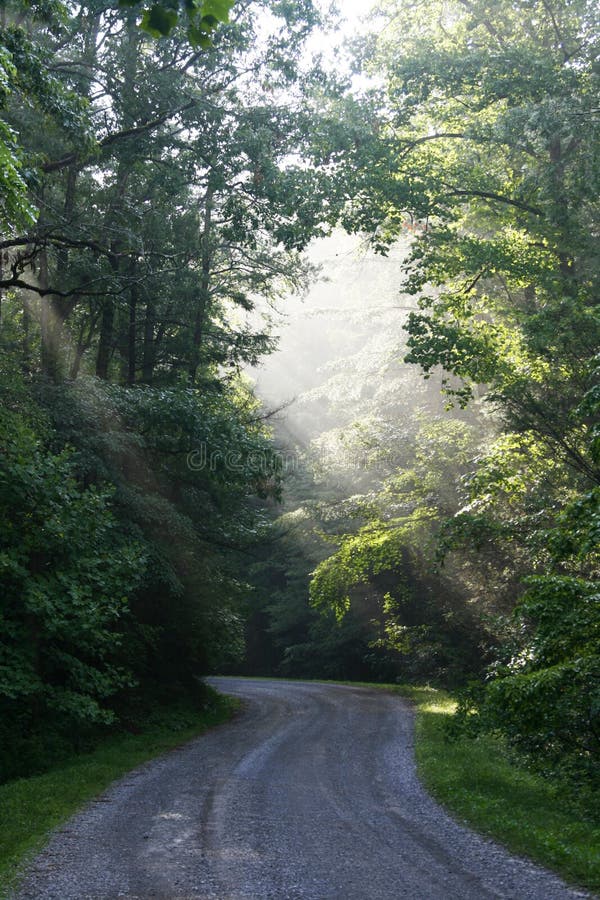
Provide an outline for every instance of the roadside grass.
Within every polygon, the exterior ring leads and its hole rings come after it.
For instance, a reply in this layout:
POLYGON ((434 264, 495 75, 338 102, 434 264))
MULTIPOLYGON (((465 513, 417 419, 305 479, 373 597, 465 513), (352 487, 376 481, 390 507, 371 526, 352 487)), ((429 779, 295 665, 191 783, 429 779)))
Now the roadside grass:
POLYGON ((115 780, 141 764, 177 747, 208 729, 229 719, 240 705, 232 698, 215 694, 204 710, 182 707, 155 713, 151 724, 139 734, 112 735, 90 752, 75 756, 44 774, 14 780, 0 786, 0 898, 6 898, 17 883, 22 866, 43 846, 52 830, 63 823, 86 803, 101 793, 115 780))
POLYGON ((509 755, 501 741, 490 736, 447 740, 445 726, 456 705, 447 693, 432 688, 397 685, 369 685, 395 691, 414 702, 417 711, 415 749, 419 775, 429 792, 456 816, 478 831, 494 838, 516 853, 526 856, 555 871, 568 881, 600 893, 600 814, 593 797, 582 793, 577 794, 569 783, 545 778, 533 773, 509 755))

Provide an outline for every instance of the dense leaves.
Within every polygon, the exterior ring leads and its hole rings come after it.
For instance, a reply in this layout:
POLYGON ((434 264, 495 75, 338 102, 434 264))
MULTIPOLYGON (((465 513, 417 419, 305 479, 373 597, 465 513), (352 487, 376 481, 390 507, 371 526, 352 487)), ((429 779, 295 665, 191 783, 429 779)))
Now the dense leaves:
POLYGON ((460 478, 470 470, 484 427, 482 422, 464 413, 451 418, 443 413, 436 385, 422 382, 417 371, 401 362, 405 346, 400 326, 411 298, 398 299, 397 288, 407 248, 399 246, 388 259, 357 249, 357 241, 337 235, 319 247, 327 281, 310 292, 302 311, 292 311, 295 328, 279 367, 276 358, 267 363, 266 385, 273 381, 279 392, 286 358, 295 360, 289 391, 299 384, 307 386, 276 427, 286 459, 296 462, 282 484, 284 508, 251 576, 256 585, 255 612, 249 623, 249 665, 256 671, 308 676, 385 680, 425 678, 454 683, 482 669, 492 635, 471 601, 476 589, 483 595, 484 583, 455 565, 440 570, 436 558, 436 538, 446 517, 460 508, 467 495, 460 478), (365 295, 374 298, 371 306, 364 303, 365 295))
MULTIPOLYGON (((419 367, 429 383, 439 383, 455 419, 443 418, 430 393, 424 403, 405 373, 391 383, 389 347, 378 346, 379 372, 363 364, 371 346, 329 366, 338 375, 310 395, 322 397, 320 433, 312 444, 365 450, 366 469, 332 492, 311 482, 300 487, 295 537, 306 550, 305 581, 312 566, 311 598, 327 623, 328 645, 304 605, 294 601, 295 618, 279 599, 266 610, 274 637, 289 640, 283 665, 296 664, 300 673, 326 669, 325 653, 344 655, 343 629, 354 637, 354 678, 371 651, 386 654, 381 676, 459 678, 479 670, 484 679, 466 698, 461 715, 472 724, 499 732, 547 772, 561 768, 586 779, 598 771, 598 599, 600 588, 598 561, 598 194, 598 10, 592 2, 426 2, 418 5, 392 0, 375 10, 376 28, 360 44, 364 66, 377 85, 364 98, 331 102, 325 107, 356 129, 334 164, 348 191, 341 219, 348 230, 368 232, 374 249, 387 254, 410 226, 413 237, 400 287, 411 310, 406 320, 407 344, 403 349, 398 325, 396 355, 419 367), (373 130, 361 129, 361 113, 371 109, 373 130), (335 403, 346 428, 332 428, 335 403), (412 391, 414 400, 408 413, 402 400, 412 391)), ((298 560, 287 568, 286 591, 298 582, 298 560)), ((370 338, 378 333, 374 316, 370 338)))
POLYGON ((44 733, 58 745, 117 719, 131 723, 143 698, 195 691, 198 676, 209 669, 240 666, 246 619, 247 671, 338 677, 480 679, 462 704, 462 722, 498 732, 545 770, 593 777, 599 749, 600 320, 598 316, 598 12, 591 0, 381 2, 373 30, 354 43, 363 86, 327 72, 303 51, 312 28, 324 27, 312 2, 235 4, 227 0, 11 3, 0 4, 0 265, 2 382, 0 524, 2 578, 0 700, 6 773, 42 765, 44 733), (275 347, 266 310, 307 288, 315 271, 302 252, 337 223, 368 236, 395 288, 380 316, 384 280, 377 271, 352 305, 312 327, 311 342, 334 346, 343 330, 347 350, 306 374, 297 438, 280 428, 280 449, 301 461, 286 484, 261 411, 241 372, 275 347), (348 473, 340 459, 362 460, 348 473))
POLYGON ((302 44, 317 19, 311 4, 243 7, 229 23, 230 2, 197 3, 2 3, 0 73, 2 192, 0 253, 2 410, 0 421, 0 545, 3 589, 0 604, 0 766, 2 778, 44 767, 55 754, 85 743, 106 726, 134 728, 151 705, 184 693, 201 701, 200 676, 240 659, 243 652, 243 618, 248 598, 247 560, 265 528, 261 504, 280 495, 280 473, 260 408, 240 372, 275 344, 261 316, 249 317, 259 297, 264 305, 303 288, 311 271, 298 252, 325 224, 325 173, 311 173, 302 161, 311 148, 305 125, 313 114, 306 99, 314 79, 297 65, 302 44))
POLYGON ((597 430, 598 264, 596 243, 598 190, 598 17, 591 3, 438 3, 434 0, 414 9, 401 2, 382 7, 387 26, 367 53, 371 64, 386 80, 393 179, 380 179, 380 234, 392 241, 406 215, 419 216, 422 227, 413 245, 404 289, 417 296, 419 308, 408 317, 408 361, 419 364, 427 378, 441 370, 448 401, 465 405, 481 399, 493 410, 502 434, 481 451, 477 466, 466 476, 464 504, 442 528, 440 550, 448 564, 462 556, 469 572, 486 572, 498 600, 498 646, 486 689, 470 694, 463 711, 485 727, 498 730, 546 769, 563 764, 580 773, 594 771, 598 753, 598 656, 597 457, 594 436, 597 430))
POLYGON ((4 777, 41 765, 54 746, 70 745, 74 734, 81 740, 118 718, 136 720, 134 697, 166 697, 170 691, 195 692, 199 674, 239 657, 243 651, 241 605, 246 591, 238 558, 255 540, 260 525, 248 499, 253 495, 277 492, 278 469, 259 421, 254 422, 247 395, 201 397, 192 389, 135 390, 83 380, 74 387, 37 386, 34 396, 13 371, 3 393, 9 404, 3 411, 0 485, 2 574, 0 696, 2 712, 2 769, 4 777))

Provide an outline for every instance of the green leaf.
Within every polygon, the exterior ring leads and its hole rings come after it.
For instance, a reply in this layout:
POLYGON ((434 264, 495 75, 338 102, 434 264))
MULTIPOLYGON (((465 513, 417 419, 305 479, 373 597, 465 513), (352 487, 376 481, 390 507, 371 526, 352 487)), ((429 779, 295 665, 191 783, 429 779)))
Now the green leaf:
POLYGON ((206 0, 202 5, 202 14, 203 18, 213 17, 215 19, 219 22, 225 23, 229 21, 229 14, 234 4, 233 4, 232 0, 206 0))
POLYGON ((212 46, 212 42, 210 38, 204 30, 202 30, 201 26, 191 26, 188 30, 188 38, 193 47, 200 47, 203 49, 208 49, 212 46))
POLYGON ((178 19, 177 13, 173 10, 166 9, 163 5, 156 4, 150 9, 145 11, 143 15, 140 27, 149 34, 155 37, 161 37, 168 36, 177 23, 178 19))

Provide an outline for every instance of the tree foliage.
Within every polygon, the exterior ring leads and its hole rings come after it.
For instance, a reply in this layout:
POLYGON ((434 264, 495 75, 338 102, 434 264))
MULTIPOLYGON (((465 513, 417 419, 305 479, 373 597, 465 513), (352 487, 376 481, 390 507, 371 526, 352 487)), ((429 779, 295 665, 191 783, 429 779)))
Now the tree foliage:
POLYGON ((381 179, 366 208, 374 220, 378 210, 378 242, 392 241, 409 214, 422 224, 412 250, 404 289, 418 297, 418 309, 408 317, 408 361, 419 365, 427 377, 441 370, 449 402, 465 406, 480 397, 494 410, 503 433, 482 455, 467 480, 467 500, 442 530, 442 553, 470 553, 469 566, 495 572, 495 584, 512 587, 512 601, 507 605, 509 630, 498 652, 487 688, 476 699, 480 722, 501 732, 547 767, 562 762, 591 772, 598 750, 598 649, 595 616, 598 569, 594 530, 598 473, 594 436, 597 430, 598 262, 596 245, 598 190, 598 12, 591 3, 438 3, 433 0, 412 11, 402 2, 381 6, 387 26, 366 51, 371 65, 385 77, 387 96, 387 137, 392 174, 381 179))
MULTIPOLYGON (((590 776, 597 768, 598 744, 598 346, 598 18, 596 6, 584 0, 566 5, 549 2, 427 2, 417 5, 392 0, 376 9, 374 32, 357 43, 364 69, 377 80, 362 99, 328 101, 326 109, 355 128, 333 167, 346 190, 341 219, 347 230, 368 232, 373 247, 385 256, 410 227, 413 239, 400 286, 407 306, 405 362, 419 366, 426 380, 441 381, 446 406, 454 409, 454 419, 444 419, 429 395, 421 422, 402 407, 403 392, 415 391, 405 374, 384 393, 390 359, 379 349, 380 372, 367 375, 359 352, 339 365, 326 387, 311 392, 349 404, 356 418, 350 442, 348 423, 337 431, 345 447, 362 445, 370 465, 334 496, 323 496, 307 532, 320 530, 327 545, 313 561, 311 596, 332 628, 362 619, 362 649, 388 647, 388 675, 409 675, 411 659, 421 674, 460 678, 488 663, 487 678, 464 700, 463 717, 500 733, 547 771, 561 767, 590 776), (362 114, 370 109, 372 129, 362 129, 362 114), (368 413, 356 400, 368 396, 368 413)), ((300 665, 321 647, 313 619, 297 615, 304 628, 300 665)), ((274 630, 285 617, 280 603, 272 609, 274 630)), ((332 434, 320 434, 319 445, 331 444, 332 434)))
MULTIPOLYGON (((324 26, 312 2, 234 4, 226 0, 0 3, 0 264, 2 381, 0 527, 2 579, 0 690, 5 768, 13 774, 40 764, 44 731, 59 744, 119 718, 127 722, 148 696, 195 690, 199 673, 240 662, 245 618, 249 669, 331 677, 428 678, 455 682, 484 674, 462 706, 462 721, 499 732, 548 771, 561 766, 587 778, 597 764, 600 705, 598 651, 600 428, 598 280, 598 12, 591 0, 449 0, 385 0, 374 13, 375 27, 354 43, 358 68, 371 79, 363 89, 303 56, 307 35, 324 26), (300 400, 303 442, 280 432, 280 443, 302 459, 282 498, 282 468, 259 406, 241 372, 276 346, 264 310, 305 289, 316 272, 302 251, 336 224, 367 235, 398 284, 383 316, 363 299, 313 328, 311 341, 334 345, 343 329, 349 351, 311 372, 300 400), (339 460, 361 460, 349 473, 339 460)), ((372 296, 385 294, 373 271, 372 296)))
POLYGON ((230 2, 194 4, 4 3, 1 10, 0 92, 4 183, 0 245, 0 347, 4 409, 0 423, 2 598, 0 608, 2 737, 0 751, 2 778, 43 767, 53 754, 90 739, 103 727, 134 727, 148 706, 182 693, 201 701, 199 677, 243 655, 243 619, 248 596, 247 560, 265 527, 261 503, 279 497, 280 473, 260 407, 240 371, 275 345, 261 316, 249 317, 258 298, 270 305, 287 293, 302 290, 311 272, 299 252, 326 224, 326 173, 308 170, 302 159, 311 152, 307 125, 314 113, 306 99, 319 75, 299 69, 300 48, 318 17, 310 4, 255 5, 240 8, 229 22, 230 2))

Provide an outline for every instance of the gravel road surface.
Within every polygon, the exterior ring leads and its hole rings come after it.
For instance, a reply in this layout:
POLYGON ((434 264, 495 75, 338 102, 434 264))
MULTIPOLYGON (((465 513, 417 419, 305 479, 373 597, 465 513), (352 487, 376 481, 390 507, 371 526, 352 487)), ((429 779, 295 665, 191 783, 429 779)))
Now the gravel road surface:
POLYGON ((401 900, 487 900, 491 898, 554 900, 588 896, 569 888, 556 877, 456 824, 425 792, 416 778, 412 747, 413 716, 409 705, 396 695, 359 687, 228 678, 210 680, 218 689, 244 699, 243 711, 232 721, 209 732, 184 747, 127 775, 58 832, 30 869, 17 900, 152 900, 401 900))

